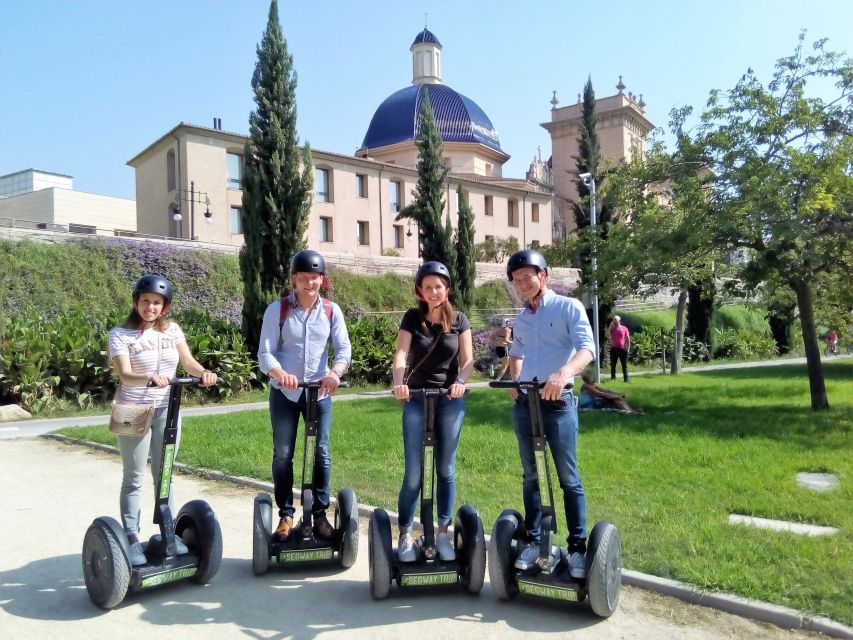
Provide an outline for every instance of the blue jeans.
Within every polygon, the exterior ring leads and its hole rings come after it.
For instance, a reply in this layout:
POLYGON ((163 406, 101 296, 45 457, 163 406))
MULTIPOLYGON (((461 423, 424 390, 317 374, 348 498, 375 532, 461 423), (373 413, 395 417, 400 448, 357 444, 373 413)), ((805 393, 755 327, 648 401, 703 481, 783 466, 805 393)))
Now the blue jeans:
MULTIPOLYGON (((293 496, 293 458, 300 414, 305 418, 307 392, 302 394, 297 402, 290 401, 280 390, 271 387, 269 404, 273 435, 273 453, 272 470, 275 498, 280 517, 290 516, 294 515, 293 496)), ((316 514, 325 511, 329 505, 329 487, 331 464, 329 441, 331 426, 331 398, 328 396, 318 401, 318 420, 313 483, 315 488, 313 498, 312 513, 316 514)))
MULTIPOLYGON (((438 525, 448 525, 451 521, 455 495, 455 461, 464 413, 464 398, 451 399, 445 396, 439 398, 436 405, 435 428, 435 468, 437 480, 436 495, 438 525)), ((401 532, 407 532, 411 529, 421 487, 424 415, 423 397, 419 396, 404 403, 402 422, 405 467, 403 481, 398 500, 399 525, 401 532)))
MULTIPOLYGON (((585 531, 586 509, 584 489, 577 469, 577 455, 578 419, 574 399, 570 390, 562 395, 563 400, 556 403, 542 402, 543 428, 563 494, 564 507, 569 535, 568 540, 569 551, 585 551, 585 531)), ((542 511, 539 484, 535 463, 530 414, 527 397, 522 395, 515 403, 513 415, 514 424, 523 470, 523 498, 525 510, 525 526, 531 541, 540 541, 542 511)), ((541 478, 545 490, 545 478, 541 478)))

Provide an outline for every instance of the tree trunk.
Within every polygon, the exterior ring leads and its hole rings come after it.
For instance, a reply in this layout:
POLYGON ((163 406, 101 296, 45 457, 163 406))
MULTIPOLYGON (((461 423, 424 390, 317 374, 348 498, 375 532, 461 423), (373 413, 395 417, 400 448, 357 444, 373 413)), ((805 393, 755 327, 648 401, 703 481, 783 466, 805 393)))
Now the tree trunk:
POLYGON ((671 374, 676 375, 681 371, 683 345, 684 325, 684 319, 688 293, 687 289, 682 289, 679 293, 676 321, 673 360, 671 366, 671 374))
POLYGON ((814 324, 814 313, 812 299, 812 293, 807 283, 799 278, 791 279, 791 285, 796 292, 806 356, 811 398, 811 406, 813 410, 825 409, 829 408, 821 362, 819 346, 814 324))

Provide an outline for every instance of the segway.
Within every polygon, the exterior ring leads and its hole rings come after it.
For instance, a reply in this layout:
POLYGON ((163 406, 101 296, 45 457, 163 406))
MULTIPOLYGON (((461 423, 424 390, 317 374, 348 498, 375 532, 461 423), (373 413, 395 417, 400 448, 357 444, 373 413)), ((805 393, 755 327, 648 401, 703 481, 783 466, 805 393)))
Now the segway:
POLYGON ((351 567, 357 559, 359 534, 357 497, 352 489, 345 488, 338 492, 335 506, 334 533, 330 540, 317 538, 314 534, 312 509, 314 488, 314 460, 319 417, 318 402, 320 382, 299 383, 307 395, 304 428, 305 435, 303 454, 301 497, 303 516, 285 541, 274 540, 272 523, 273 499, 268 493, 259 493, 254 499, 253 542, 253 570, 256 575, 267 573, 272 559, 276 564, 287 565, 332 561, 336 559, 345 568, 351 567))
POLYGON ((377 600, 387 597, 393 580, 401 587, 412 587, 460 584, 468 593, 479 594, 484 582, 486 557, 485 538, 481 519, 476 509, 468 504, 459 507, 454 522, 454 545, 456 560, 447 562, 441 560, 436 550, 433 512, 435 471, 434 466, 435 422, 437 400, 448 393, 447 388, 410 389, 410 396, 422 395, 424 405, 424 418, 420 513, 424 534, 415 542, 416 562, 401 562, 392 546, 391 524, 388 514, 384 509, 375 509, 370 517, 368 532, 369 560, 369 577, 372 596, 377 600))
POLYGON ((107 516, 96 518, 86 532, 83 544, 82 563, 87 591, 93 603, 104 609, 110 609, 122 602, 128 592, 136 592, 187 578, 198 584, 208 583, 215 575, 220 567, 222 555, 222 540, 220 526, 210 506, 204 500, 194 500, 184 504, 174 520, 168 503, 178 431, 178 420, 183 386, 201 384, 201 379, 197 377, 171 378, 158 489, 153 521, 161 531, 142 544, 148 563, 140 566, 131 566, 129 544, 123 526, 113 518, 107 516), (189 550, 186 554, 177 554, 174 536, 180 536, 189 550))
POLYGON ((533 567, 526 570, 516 569, 514 565, 519 548, 529 541, 523 518, 516 510, 504 509, 492 528, 488 562, 490 581, 493 590, 500 599, 509 600, 520 592, 531 596, 580 603, 588 596, 593 613, 605 619, 614 613, 618 605, 621 582, 621 543, 616 526, 601 520, 594 526, 588 539, 586 555, 586 579, 577 579, 570 576, 568 549, 555 546, 556 522, 552 486, 542 419, 540 389, 544 386, 535 378, 531 382, 491 381, 489 386, 499 388, 514 388, 525 392, 530 412, 534 450, 542 507, 540 556, 533 567))

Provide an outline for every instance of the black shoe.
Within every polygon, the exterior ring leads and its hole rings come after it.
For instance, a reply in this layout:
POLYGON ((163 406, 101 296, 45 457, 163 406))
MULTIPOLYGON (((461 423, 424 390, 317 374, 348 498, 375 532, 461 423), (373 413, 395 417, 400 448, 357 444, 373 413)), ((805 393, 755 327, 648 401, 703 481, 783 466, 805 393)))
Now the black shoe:
POLYGON ((627 378, 625 378, 624 381, 626 383, 631 383, 632 381, 631 379, 627 378))

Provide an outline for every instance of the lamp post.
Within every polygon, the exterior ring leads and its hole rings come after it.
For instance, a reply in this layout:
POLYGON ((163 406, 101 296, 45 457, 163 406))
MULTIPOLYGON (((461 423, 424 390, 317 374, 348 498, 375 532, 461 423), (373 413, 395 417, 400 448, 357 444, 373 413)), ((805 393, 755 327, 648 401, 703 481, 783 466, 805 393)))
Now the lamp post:
MULTIPOLYGON (((204 192, 196 192, 194 186, 194 181, 191 181, 189 190, 184 189, 180 190, 179 197, 180 201, 186 202, 190 202, 190 226, 191 240, 199 240, 195 233, 195 203, 205 204, 206 209, 203 215, 207 224, 212 223, 213 214, 209 208, 210 203, 208 194, 204 192)), ((180 223, 182 219, 180 208, 178 207, 174 215, 174 219, 180 223)), ((178 236, 182 236, 181 232, 178 236)))
POLYGON ((585 186, 590 189, 590 225, 593 241, 591 252, 592 284, 592 292, 591 301, 593 313, 593 327, 596 350, 595 366, 596 370, 596 380, 599 384, 601 380, 600 371, 600 353, 599 318, 598 295, 597 287, 596 228, 596 185, 594 177, 589 173, 585 173, 578 175, 585 186))

